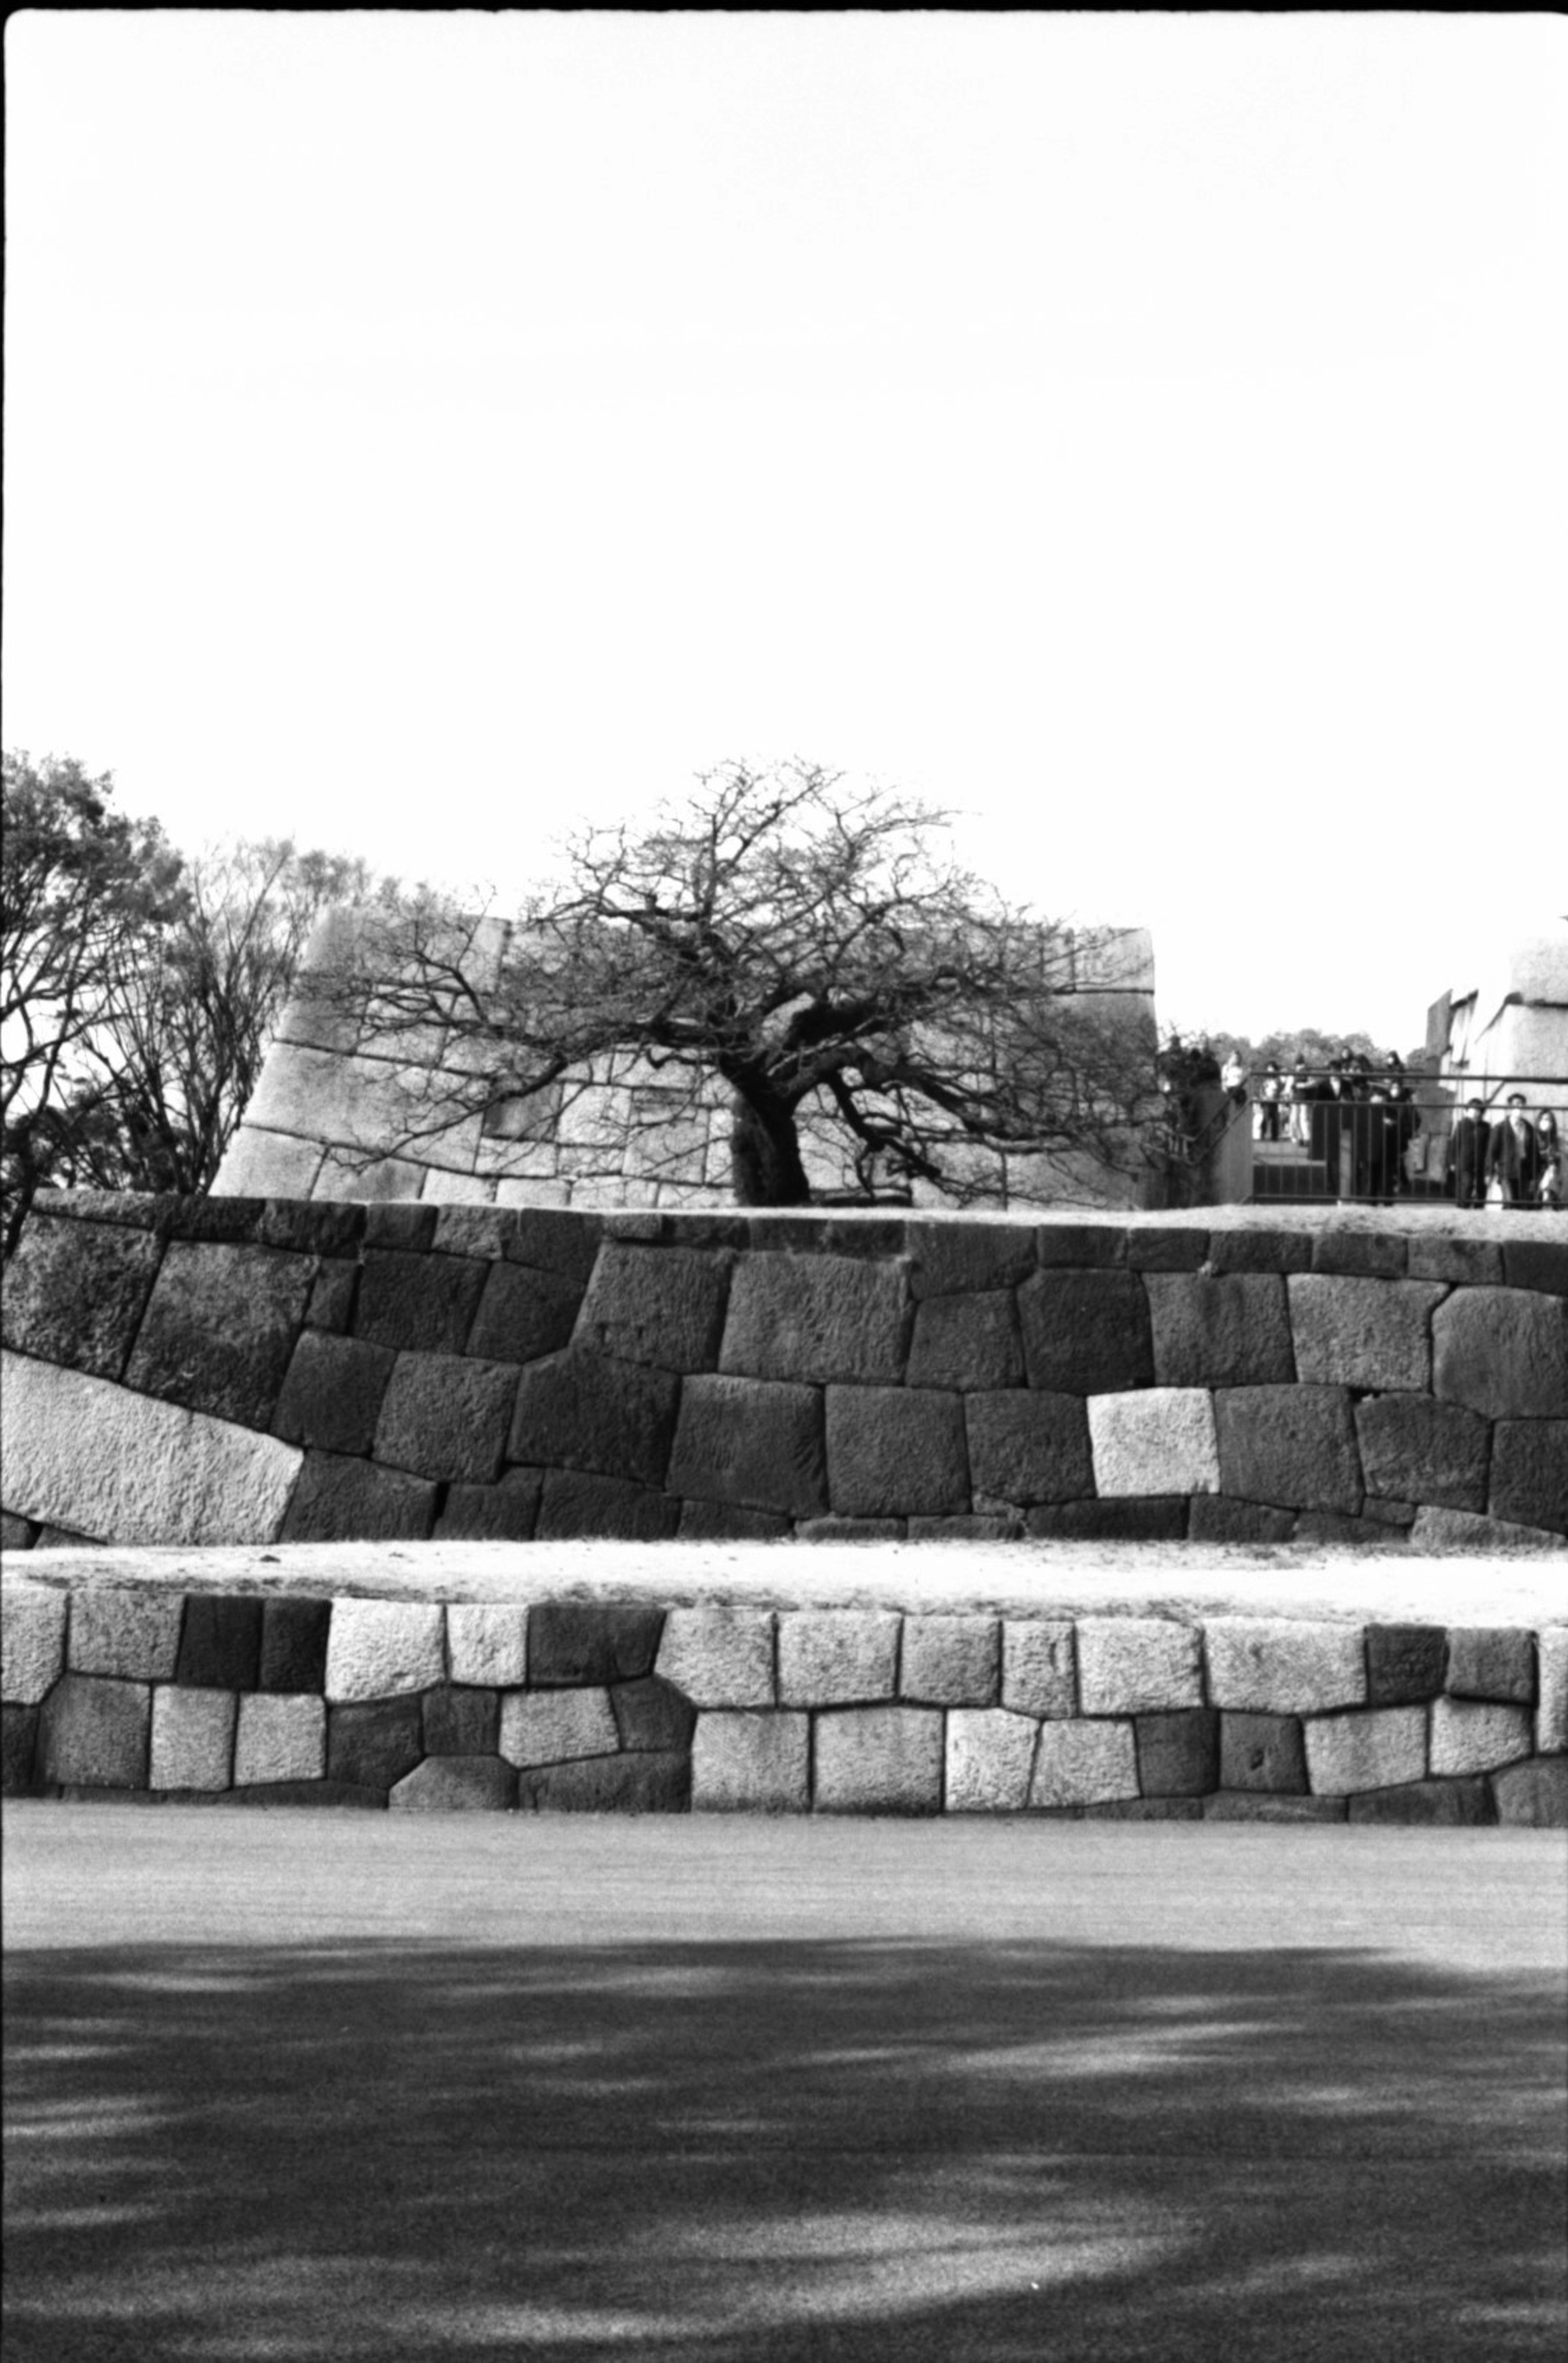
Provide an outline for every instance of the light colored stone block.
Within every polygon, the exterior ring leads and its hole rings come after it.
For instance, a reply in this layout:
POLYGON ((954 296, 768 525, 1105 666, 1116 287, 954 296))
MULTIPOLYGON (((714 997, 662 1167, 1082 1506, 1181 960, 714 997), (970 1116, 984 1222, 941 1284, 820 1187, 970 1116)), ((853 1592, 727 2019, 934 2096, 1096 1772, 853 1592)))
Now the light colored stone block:
POLYGON ((1553 1553, 1568 1550, 1568 1539, 1541 1529, 1449 1508, 1420 1506, 1409 1532, 1409 1545, 1413 1551, 1438 1553, 1459 1551, 1553 1553))
POLYGON ((701 1714, 694 1737, 692 1758, 692 1807, 694 1811, 777 1813, 805 1813, 809 1805, 809 1715, 804 1713, 746 1714, 719 1711, 701 1714))
POLYGON ((515 1766, 532 1767, 614 1753, 619 1748, 618 1732, 607 1692, 600 1687, 517 1693, 502 1699, 498 1753, 515 1766))
POLYGON ((1298 1382, 1387 1391, 1420 1391, 1429 1385, 1431 1364, 1429 1320, 1448 1292, 1442 1283, 1311 1273, 1289 1275, 1287 1285, 1298 1382))
POLYGON ((392 1787, 387 1797, 390 1809, 434 1812, 509 1811, 516 1805, 517 1772, 511 1766, 492 1756, 474 1757, 429 1757, 392 1787))
POLYGON ((497 1688, 520 1687, 526 1679, 527 1609, 491 1603, 450 1603, 446 1611, 450 1679, 459 1684, 497 1688))
POLYGON ((1308 1721, 1304 1727, 1309 1789, 1316 1795, 1341 1796, 1418 1781, 1426 1776, 1427 1712, 1424 1705, 1415 1704, 1324 1716, 1308 1721))
POLYGON ((229 1786, 238 1702, 232 1692, 161 1685, 153 1691, 149 1786, 154 1790, 223 1791, 229 1786))
POLYGON ((6 1582, 0 1595, 0 1694, 6 1703, 37 1704, 64 1671, 68 1595, 40 1584, 6 1582))
POLYGON ((1568 1752, 1568 1626, 1544 1627, 1538 1635, 1539 1701, 1536 1718, 1536 1752, 1544 1755, 1568 1752))
POLYGON ((858 1708, 816 1717, 814 1806, 819 1812, 925 1814, 940 1810, 944 1719, 939 1711, 916 1706, 886 1705, 858 1708))
POLYGON ((655 1671, 684 1693, 700 1709, 734 1709, 772 1706, 773 1700, 773 1619, 772 1611, 728 1607, 673 1608, 665 1618, 655 1671))
POLYGON ((382 1698, 437 1686, 445 1680, 442 1607, 440 1603, 345 1598, 333 1602, 326 1671, 326 1695, 333 1703, 382 1698))
POLYGON ((1113 1802, 1139 1795, 1134 1728, 1130 1721, 1042 1722, 1029 1795, 1029 1805, 1040 1808, 1113 1802))
POLYGON ((1206 1388, 1155 1387, 1088 1397, 1087 1411, 1096 1492, 1102 1497, 1213 1492, 1219 1489, 1219 1466, 1212 1397, 1206 1388))
POLYGON ((313 1693, 246 1693, 239 1698, 234 1753, 234 1782, 237 1787, 280 1781, 319 1779, 325 1774, 327 1719, 325 1700, 313 1693))
POLYGON ((275 1540, 303 1459, 299 1449, 233 1424, 128 1391, 111 1382, 8 1353, 0 1361, 0 1459, 5 1466, 7 1506, 24 1516, 116 1543, 208 1545, 275 1540))
POLYGON ((213 1189, 217 1196, 273 1197, 309 1200, 325 1154, 319 1143, 244 1124, 235 1134, 222 1160, 213 1189))
POLYGON ((895 1693, 900 1619, 895 1613, 878 1611, 802 1611, 782 1614, 778 1620, 779 1700, 787 1706, 822 1706, 891 1699, 895 1693))
POLYGON ((1212 1618, 1204 1626, 1211 1703, 1218 1707, 1274 1714, 1320 1713, 1362 1703, 1366 1695, 1363 1633, 1359 1625, 1293 1619, 1212 1618))
POLYGON ((138 1587, 81 1590, 73 1596, 67 1656, 72 1671, 144 1681, 172 1681, 176 1670, 183 1605, 183 1595, 138 1587))
POLYGON ((949 1813, 1018 1812, 1027 1807, 1040 1724, 1035 1719, 998 1709, 973 1710, 959 1708, 947 1715, 945 1803, 949 1813))
POLYGON ((1069 1718, 1076 1712, 1075 1646, 1073 1625, 1066 1621, 1006 1620, 1003 1627, 1002 1670, 1002 1705, 1010 1711, 1039 1717, 1069 1718))
POLYGON ((1000 1630, 997 1619, 961 1614, 909 1614, 904 1618, 900 1659, 899 1692, 904 1699, 949 1707, 987 1708, 998 1696, 1000 1630))
POLYGON ((1461 1775, 1494 1769, 1531 1754, 1533 1715, 1525 1706, 1495 1702, 1471 1702, 1444 1697, 1431 1703, 1430 1769, 1434 1775, 1461 1775))
POLYGON ((1125 1618, 1081 1618, 1076 1625, 1080 1712, 1085 1715, 1119 1715, 1151 1710, 1195 1707, 1202 1704, 1201 1637, 1197 1630, 1173 1619, 1125 1618))

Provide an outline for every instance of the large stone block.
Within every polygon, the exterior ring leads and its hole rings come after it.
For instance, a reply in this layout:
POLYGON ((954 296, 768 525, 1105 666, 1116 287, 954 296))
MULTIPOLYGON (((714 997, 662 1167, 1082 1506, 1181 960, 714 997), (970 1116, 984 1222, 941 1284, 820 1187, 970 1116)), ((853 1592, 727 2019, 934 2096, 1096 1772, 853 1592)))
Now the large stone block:
POLYGON ((1141 1278, 1120 1268, 1091 1270, 1043 1270, 1019 1287, 1018 1300, 1029 1386, 1039 1390, 1084 1396, 1147 1386, 1154 1379, 1149 1302, 1141 1278))
POLYGON ((1021 1812, 1029 1803, 1029 1787, 1040 1725, 1032 1718, 999 1709, 958 1709, 947 1715, 944 1803, 949 1813, 1021 1812))
POLYGON ((826 1432, 829 1499, 833 1510, 842 1515, 871 1518, 911 1514, 937 1515, 965 1511, 971 1505, 962 1400, 959 1394, 887 1387, 829 1385, 826 1390, 826 1432))
POLYGON ((486 1483, 498 1476, 520 1380, 516 1367, 450 1355, 406 1353, 396 1356, 375 1431, 375 1459, 433 1480, 486 1483))
POLYGON ((892 1699, 895 1692, 900 1617, 893 1612, 868 1610, 805 1610, 783 1613, 777 1619, 778 1697, 784 1706, 827 1706, 892 1699))
POLYGON ((120 1389, 108 1381, 8 1354, 0 1379, 1 1455, 9 1505, 30 1517, 122 1544, 211 1544, 272 1541, 278 1537, 302 1459, 297 1448, 215 1418, 120 1389))
POLYGON ((324 1691, 331 1603, 326 1600, 272 1597, 264 1602, 258 1681, 260 1690, 275 1692, 318 1692, 324 1691))
POLYGON ((1209 1264, 1213 1274, 1247 1273, 1285 1273, 1311 1269, 1313 1240, 1308 1233, 1250 1228, 1215 1231, 1210 1237, 1209 1264))
POLYGON ((273 1782, 319 1781, 326 1771, 327 1711, 324 1700, 317 1694, 255 1693, 240 1698, 235 1739, 233 1778, 236 1788, 273 1782))
POLYGON ((326 1770, 332 1781, 384 1792, 415 1768, 425 1753, 422 1701, 417 1694, 333 1705, 327 1721, 326 1770))
POLYGON ((217 1176, 221 1188, 243 1194, 310 1200, 324 1161, 325 1150, 319 1143, 265 1129, 246 1121, 233 1137, 217 1176))
POLYGON ((1492 1770, 1531 1755, 1534 1720, 1527 1707, 1501 1703, 1462 1701, 1446 1697, 1434 1702, 1431 1708, 1430 1769, 1435 1775, 1459 1775, 1492 1770))
POLYGON ((1568 1625, 1542 1628, 1538 1636, 1539 1688, 1535 1745, 1542 1755, 1568 1752, 1568 1625))
POLYGON ((392 1809, 433 1812, 510 1811, 515 1807, 518 1778, 515 1768, 492 1755, 449 1757, 432 1755, 389 1789, 388 1803, 392 1809))
MULTIPOLYGON (((366 1205, 361 1240, 365 1248, 374 1250, 389 1250, 428 1258, 434 1250, 436 1232, 443 1211, 439 1205, 401 1203, 378 1203, 366 1205)), ((473 1275, 465 1275, 465 1282, 472 1283, 473 1275)))
POLYGON ((1461 1288, 1432 1316, 1434 1393, 1497 1420, 1563 1419, 1568 1416, 1568 1300, 1516 1288, 1461 1288))
POLYGON ((1026 1506, 1079 1499, 1092 1492, 1094 1474, 1086 1411, 1081 1397, 1034 1390, 969 1395, 964 1404, 971 1479, 975 1497, 1026 1506))
POLYGON ((1029 1801, 1037 1810, 1131 1799, 1139 1794, 1134 1726, 1130 1721, 1042 1722, 1029 1801))
POLYGON ((1489 1507, 1494 1519, 1568 1534, 1568 1419, 1499 1420, 1494 1429, 1489 1507))
POLYGON ((1229 1495, 1296 1509, 1357 1511, 1362 1497, 1362 1477, 1348 1393, 1339 1387, 1303 1385, 1219 1391, 1215 1398, 1221 1491, 1229 1495))
POLYGON ((679 1525, 680 1500, 659 1490, 607 1475, 551 1469, 545 1472, 536 1528, 536 1539, 606 1539, 660 1541, 673 1538, 679 1525))
POLYGON ((72 1602, 68 1659, 72 1673, 111 1676, 132 1681, 171 1681, 176 1672, 184 1602, 182 1595, 139 1586, 79 1589, 72 1602))
POLYGON ((1140 1714, 1135 1717, 1136 1757, 1140 1792, 1144 1797, 1202 1796, 1218 1787, 1219 1716, 1213 1709, 1195 1708, 1182 1711, 1140 1714))
POLYGON ((1535 1702, 1535 1647, 1532 1633, 1518 1627, 1450 1627, 1446 1689, 1450 1696, 1529 1705, 1535 1702))
POLYGON ((774 1701, 773 1611, 716 1606, 672 1609, 667 1615, 657 1656, 657 1671, 702 1710, 770 1707, 774 1701))
POLYGON ((1187 1538, 1194 1543, 1268 1543, 1290 1541, 1294 1533, 1296 1514, 1291 1510, 1273 1508, 1260 1503, 1234 1500, 1225 1495, 1195 1495, 1190 1502, 1187 1538))
POLYGON ((606 1474, 656 1486, 663 1481, 674 1425, 679 1380, 668 1373, 573 1348, 525 1368, 519 1381, 507 1458, 514 1461, 606 1474))
POLYGON ((1446 1508, 1421 1506, 1418 1511, 1407 1537, 1413 1549, 1437 1553, 1457 1552, 1531 1553, 1563 1549, 1562 1538, 1543 1528, 1446 1508))
POLYGON ((905 1243, 910 1260, 910 1287, 916 1299, 971 1297, 1008 1291, 1035 1269, 1035 1228, 1025 1223, 964 1222, 916 1222, 906 1226, 905 1243))
POLYGON ((682 1541, 745 1540, 781 1540, 794 1533, 794 1520, 779 1514, 747 1508, 737 1504, 690 1499, 682 1501, 678 1530, 682 1541))
POLYGON ((263 1621, 263 1601, 258 1597, 203 1592, 186 1596, 175 1678, 181 1685, 206 1690, 250 1691, 258 1686, 263 1621))
POLYGON ((1209 1233, 1196 1226, 1162 1226, 1147 1231, 1131 1230, 1128 1239, 1127 1260, 1129 1268, 1141 1272, 1195 1272, 1207 1262, 1208 1255, 1209 1233))
POLYGON ((311 1259, 256 1246, 193 1244, 176 1239, 168 1244, 127 1370, 127 1383, 139 1391, 253 1428, 270 1426, 309 1298, 316 1270, 311 1259))
POLYGON ((1348 1819, 1353 1824, 1440 1826, 1478 1826, 1491 1824, 1497 1818, 1485 1781, 1478 1779, 1458 1780, 1433 1779, 1350 1798, 1348 1819))
POLYGON ((1491 1429, 1484 1418, 1458 1404, 1440 1403, 1422 1393, 1392 1393, 1361 1402, 1355 1408, 1355 1425, 1367 1491, 1381 1497, 1478 1511, 1485 1509, 1491 1429))
POLYGON ((494 1756, 499 1726, 499 1692, 495 1688, 450 1685, 424 1692, 421 1697, 422 1744, 429 1756, 444 1758, 494 1756))
POLYGON ((906 1700, 935 1705, 976 1709, 995 1706, 999 1694, 1000 1659, 1000 1624, 996 1618, 964 1614, 908 1614, 904 1617, 899 1663, 899 1694, 906 1700))
POLYGON ((1366 1692, 1362 1634, 1360 1626, 1302 1619, 1216 1617, 1207 1620, 1204 1631, 1210 1702, 1218 1707, 1269 1714, 1319 1714, 1364 1703, 1366 1692))
POLYGON ((446 1610, 447 1637, 450 1678, 456 1683, 496 1688, 521 1687, 526 1680, 528 1611, 524 1607, 497 1603, 452 1603, 446 1610))
POLYGON ((440 1603, 349 1597, 334 1601, 326 1669, 326 1696, 334 1703, 370 1700, 417 1692, 444 1681, 444 1612, 440 1603))
POLYGON ((1493 1776, 1492 1788, 1499 1821, 1507 1825, 1568 1829, 1568 1757, 1556 1757, 1518 1763, 1493 1776))
POLYGON ((1025 1513, 1026 1531, 1031 1537, 1117 1542, 1179 1541, 1184 1538, 1188 1511, 1186 1496, 1118 1497, 1038 1506, 1025 1513))
POLYGON ((659 1609, 563 1603, 540 1604, 530 1611, 528 1633, 528 1681, 534 1687, 606 1683, 639 1680, 652 1671, 660 1648, 664 1613, 659 1609))
POLYGON ((508 1260, 491 1265, 468 1339, 468 1351, 489 1361, 520 1363, 535 1361, 565 1347, 573 1337, 582 1294, 581 1280, 508 1260))
POLYGON ((698 1812, 805 1813, 809 1807, 809 1714, 803 1713, 752 1714, 719 1711, 704 1713, 699 1718, 692 1749, 692 1808, 698 1812))
POLYGON ((1174 1388, 1257 1385, 1291 1382, 1296 1376, 1284 1279, 1275 1271, 1230 1272, 1216 1275, 1150 1272, 1143 1279, 1151 1315, 1154 1380, 1158 1386, 1174 1388))
POLYGON ((43 1783, 138 1791, 147 1786, 150 1720, 150 1690, 149 1684, 69 1674, 57 1684, 40 1707, 37 1755, 38 1774, 43 1783))
POLYGON ((0 1615, 0 1698, 9 1704, 34 1705, 42 1701, 65 1670, 67 1595, 62 1592, 33 1583, 6 1583, 3 1597, 3 1612, 0 1615))
POLYGON ((1315 1273, 1388 1280, 1402 1278, 1407 1270, 1407 1243, 1403 1236, 1393 1232, 1344 1230, 1320 1233, 1314 1240, 1311 1269, 1315 1273))
POLYGON ((1085 1223, 1052 1220, 1040 1225, 1035 1233, 1035 1259, 1040 1269, 1054 1270, 1064 1268, 1082 1270, 1124 1267, 1128 1259, 1129 1231, 1124 1223, 1085 1223))
POLYGON ((816 1717, 814 1807, 819 1813, 931 1814, 941 1810, 944 1718, 940 1713, 917 1706, 887 1705, 853 1708, 816 1717))
POLYGON ((1376 1705, 1405 1703, 1434 1697, 1443 1690, 1447 1668, 1448 1635, 1442 1625, 1371 1625, 1366 1629, 1369 1703, 1376 1705))
POLYGON ((1510 1238, 1504 1244, 1502 1278, 1509 1287, 1532 1289, 1568 1297, 1568 1241, 1559 1240, 1510 1238))
POLYGON ((604 1242, 580 1312, 576 1343, 600 1353, 678 1372, 710 1370, 717 1365, 728 1287, 728 1259, 719 1255, 684 1248, 642 1247, 610 1239, 604 1242))
POLYGON ((26 1225, 6 1269, 3 1304, 4 1343, 18 1351, 113 1381, 120 1377, 149 1298, 164 1248, 161 1237, 117 1226, 40 1219, 35 1215, 26 1225))
POLYGON ((927 1297, 917 1308, 907 1370, 907 1385, 964 1391, 1022 1387, 1025 1378, 1022 1341, 1011 1291, 927 1297))
POLYGON ((1002 1705, 1012 1711, 1039 1717, 1069 1718, 1077 1712, 1075 1629, 1070 1621, 1005 1620, 1002 1639, 1002 1705))
MULTIPOLYGON (((358 1337, 395 1351, 463 1352, 479 1306, 495 1267, 486 1260, 366 1245, 353 1325, 358 1337)), ((430 1215, 431 1207, 413 1210, 430 1215)))
POLYGON ((668 1480, 671 1492, 806 1518, 828 1508, 822 1391, 815 1387, 706 1375, 684 1381, 668 1480))
POLYGON ((1344 1822, 1348 1817, 1348 1802, 1344 1797, 1273 1794, 1259 1792, 1231 1792, 1221 1791, 1203 1801, 1205 1820, 1273 1823, 1344 1822))
POLYGON ((351 1458, 313 1451, 306 1457, 283 1529, 282 1539, 288 1542, 404 1539, 425 1539, 428 1537, 435 1508, 435 1482, 351 1458))
POLYGON ((543 1480, 541 1470, 512 1469, 492 1484, 454 1483, 449 1487, 434 1529, 434 1540, 531 1540, 536 1532, 543 1480))
POLYGON ((667 1682, 654 1676, 612 1686, 608 1694, 622 1750, 632 1752, 665 1752, 690 1747, 696 1711, 684 1694, 667 1682))
POLYGON ((1504 1281, 1503 1248, 1496 1242, 1441 1233, 1414 1237, 1408 1242, 1407 1268, 1410 1279, 1499 1286, 1504 1281))
POLYGON ((1446 1293, 1442 1284, 1332 1276, 1316 1272, 1288 1277, 1289 1305, 1297 1373, 1303 1384, 1389 1391, 1422 1391, 1429 1386, 1431 1374, 1430 1318, 1446 1293))
POLYGON ((1302 1723, 1298 1716, 1226 1711, 1219 1717, 1220 1766, 1218 1786, 1226 1792, 1243 1792, 1298 1793, 1307 1791, 1307 1780, 1302 1723))
POLYGON ((690 1809, 691 1758, 684 1750, 666 1754, 646 1753, 570 1760, 550 1766, 523 1769, 518 1778, 518 1807, 523 1811, 605 1813, 683 1812, 690 1809))
POLYGON ((790 1381, 897 1382, 903 1378, 908 1315, 906 1272, 901 1265, 855 1262, 842 1257, 760 1250, 742 1259, 733 1274, 719 1367, 727 1375, 790 1381))
POLYGON ((1088 1617, 1078 1620, 1076 1630, 1080 1713, 1084 1715, 1125 1715, 1147 1710, 1196 1707, 1202 1703, 1201 1636, 1198 1630, 1168 1618, 1088 1617))
POLYGON ((396 1359, 391 1350, 345 1335, 307 1327, 297 1339, 274 1415, 273 1431, 286 1441, 344 1455, 363 1456, 371 1451, 383 1399, 396 1359))
POLYGON ((230 1785, 238 1700, 229 1690, 159 1687, 152 1693, 149 1786, 155 1791, 175 1790, 222 1791, 230 1785))
MULTIPOLYGON (((1427 1772, 1427 1708, 1414 1704, 1314 1717, 1306 1722, 1305 1737, 1309 1784, 1315 1795, 1344 1796, 1421 1781, 1427 1772)), ((1445 1769, 1434 1761, 1433 1770, 1445 1769)))
POLYGON ((1091 1396, 1086 1404, 1096 1492, 1103 1498, 1218 1492, 1219 1473, 1212 1397, 1202 1388, 1155 1387, 1135 1392, 1091 1396))

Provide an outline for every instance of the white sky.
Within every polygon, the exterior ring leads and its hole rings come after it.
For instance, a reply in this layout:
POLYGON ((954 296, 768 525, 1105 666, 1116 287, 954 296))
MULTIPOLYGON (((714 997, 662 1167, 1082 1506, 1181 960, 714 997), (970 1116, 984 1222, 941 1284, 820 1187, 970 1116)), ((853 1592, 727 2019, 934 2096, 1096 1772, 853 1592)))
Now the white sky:
POLYGON ((1568 905, 1568 24, 1553 17, 99 13, 40 10, 9 21, 6 741, 81 758, 188 846, 214 834, 292 832, 406 874, 519 892, 573 820, 635 813, 728 756, 803 755, 958 808, 973 864, 1049 914, 1152 926, 1164 1022, 1215 1029, 1313 1024, 1407 1048, 1495 935, 1537 933, 1568 905))

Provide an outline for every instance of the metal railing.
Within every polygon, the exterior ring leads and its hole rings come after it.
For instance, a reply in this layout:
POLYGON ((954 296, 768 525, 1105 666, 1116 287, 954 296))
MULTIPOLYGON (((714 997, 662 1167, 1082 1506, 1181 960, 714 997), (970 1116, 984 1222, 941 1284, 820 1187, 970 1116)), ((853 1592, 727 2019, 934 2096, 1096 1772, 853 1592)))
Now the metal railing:
POLYGON ((1561 1137, 1568 1127, 1568 1074, 1450 1072, 1434 1075, 1369 1067, 1340 1074, 1337 1091, 1326 1074, 1315 1074, 1305 1093, 1294 1080, 1254 1071, 1229 1092, 1223 1149, 1210 1152, 1224 1202, 1272 1203, 1334 1200, 1372 1204, 1429 1203, 1562 1209, 1568 1204, 1561 1137), (1509 1103, 1517 1097, 1524 1101, 1518 1126, 1509 1103), (1279 1081, 1278 1096, 1265 1096, 1266 1085, 1279 1081))

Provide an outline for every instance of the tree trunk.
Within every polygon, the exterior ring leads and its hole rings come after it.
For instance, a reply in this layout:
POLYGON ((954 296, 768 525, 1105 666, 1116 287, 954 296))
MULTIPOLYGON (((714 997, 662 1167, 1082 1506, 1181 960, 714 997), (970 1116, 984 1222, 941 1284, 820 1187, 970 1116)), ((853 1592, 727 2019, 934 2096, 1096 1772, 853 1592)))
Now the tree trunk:
POLYGON ((793 1109, 783 1098, 765 1090, 737 1091, 730 1144, 732 1182, 738 1204, 762 1207, 809 1205, 812 1193, 803 1167, 793 1109))

